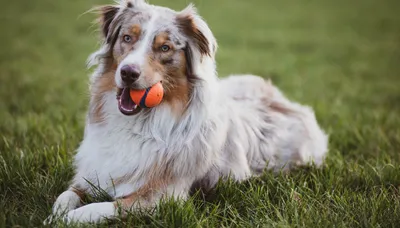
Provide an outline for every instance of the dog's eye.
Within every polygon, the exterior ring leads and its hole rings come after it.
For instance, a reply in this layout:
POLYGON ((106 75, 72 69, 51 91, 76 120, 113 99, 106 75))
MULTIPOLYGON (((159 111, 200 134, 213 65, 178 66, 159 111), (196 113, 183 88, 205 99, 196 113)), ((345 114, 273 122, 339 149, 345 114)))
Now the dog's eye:
POLYGON ((130 43, 132 40, 131 36, 127 35, 124 35, 123 37, 123 41, 127 43, 130 43))
POLYGON ((166 52, 170 50, 170 47, 167 45, 162 45, 160 49, 161 49, 162 52, 166 52))

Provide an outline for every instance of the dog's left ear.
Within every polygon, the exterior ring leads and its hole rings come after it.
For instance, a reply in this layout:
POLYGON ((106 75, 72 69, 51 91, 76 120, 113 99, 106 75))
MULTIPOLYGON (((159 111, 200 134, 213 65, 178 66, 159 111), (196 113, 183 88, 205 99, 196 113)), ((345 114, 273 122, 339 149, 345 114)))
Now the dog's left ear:
POLYGON ((111 41, 109 37, 110 37, 110 26, 115 17, 120 9, 119 6, 111 5, 106 5, 98 8, 99 12, 100 12, 100 16, 99 20, 103 36, 106 40, 107 44, 108 43, 111 41))
POLYGON ((178 14, 176 18, 176 22, 179 29, 188 37, 190 41, 197 49, 202 56, 205 55, 212 57, 214 57, 216 50, 217 46, 216 41, 211 31, 205 21, 198 15, 195 7, 191 4, 180 12, 178 14))

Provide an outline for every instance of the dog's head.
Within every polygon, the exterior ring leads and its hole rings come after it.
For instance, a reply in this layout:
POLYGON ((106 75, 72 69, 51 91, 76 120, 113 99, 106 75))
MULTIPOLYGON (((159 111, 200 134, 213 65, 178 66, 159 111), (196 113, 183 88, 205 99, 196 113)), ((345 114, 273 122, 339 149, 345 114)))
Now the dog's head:
POLYGON ((126 115, 137 114, 141 110, 131 100, 129 96, 129 89, 145 89, 161 81, 164 88, 164 95, 163 102, 168 102, 175 107, 185 107, 190 100, 193 89, 197 80, 207 80, 203 74, 211 70, 214 74, 214 63, 214 58, 216 50, 216 41, 211 31, 205 22, 198 16, 194 7, 190 5, 182 11, 177 12, 167 8, 151 5, 142 0, 126 0, 117 5, 99 7, 101 15, 100 20, 104 42, 102 58, 106 60, 104 73, 115 72, 113 82, 116 87, 119 110, 126 115))

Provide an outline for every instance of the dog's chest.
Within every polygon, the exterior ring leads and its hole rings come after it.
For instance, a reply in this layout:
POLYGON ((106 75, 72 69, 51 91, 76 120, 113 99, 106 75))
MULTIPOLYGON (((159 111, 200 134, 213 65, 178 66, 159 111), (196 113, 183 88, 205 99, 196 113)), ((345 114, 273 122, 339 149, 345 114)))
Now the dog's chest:
POLYGON ((141 186, 145 180, 145 171, 149 169, 157 160, 160 152, 160 146, 153 139, 144 137, 139 137, 131 131, 122 128, 111 132, 106 133, 93 129, 86 135, 84 140, 81 145, 75 158, 75 163, 77 171, 75 181, 77 181, 82 185, 90 188, 94 186, 98 187, 104 190, 112 196, 117 197, 129 194, 141 186))

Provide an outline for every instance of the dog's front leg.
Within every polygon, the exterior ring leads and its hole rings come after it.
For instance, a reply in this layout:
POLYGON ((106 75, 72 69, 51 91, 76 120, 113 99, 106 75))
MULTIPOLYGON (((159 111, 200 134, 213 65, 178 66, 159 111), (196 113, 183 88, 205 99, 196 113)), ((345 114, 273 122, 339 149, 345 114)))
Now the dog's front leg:
POLYGON ((119 215, 118 214, 118 209, 116 206, 115 202, 103 202, 99 203, 92 203, 81 207, 74 210, 69 211, 64 218, 63 221, 67 223, 99 223, 103 221, 105 219, 110 219, 114 218, 119 215))
POLYGON ((118 217, 125 217, 127 213, 125 212, 134 211, 137 209, 149 209, 155 207, 162 197, 172 197, 181 199, 185 199, 188 195, 190 184, 191 182, 181 180, 169 185, 163 180, 161 181, 152 181, 142 187, 137 191, 131 194, 112 202, 93 203, 76 209, 69 212, 64 219, 67 223, 99 223, 107 219, 112 219, 118 217))
POLYGON ((52 211, 52 215, 49 216, 44 222, 44 224, 48 224, 52 222, 52 220, 80 206, 81 204, 81 199, 84 193, 83 191, 75 187, 71 186, 68 190, 64 191, 61 195, 59 195, 56 201, 53 206, 52 211))

